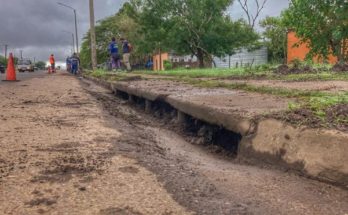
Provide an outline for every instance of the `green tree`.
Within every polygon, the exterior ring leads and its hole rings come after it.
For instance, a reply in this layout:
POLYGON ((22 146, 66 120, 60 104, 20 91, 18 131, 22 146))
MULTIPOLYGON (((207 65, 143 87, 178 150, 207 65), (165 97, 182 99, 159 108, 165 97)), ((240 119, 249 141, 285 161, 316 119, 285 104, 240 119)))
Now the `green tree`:
POLYGON ((264 28, 264 30, 263 35, 265 39, 265 43, 268 49, 269 56, 269 60, 275 62, 279 62, 283 63, 286 57, 287 47, 287 29, 284 25, 282 21, 282 17, 267 17, 260 22, 260 26, 264 28))
POLYGON ((35 63, 35 66, 39 69, 45 69, 46 65, 46 63, 42 61, 39 61, 35 63))
POLYGON ((4 65, 5 67, 7 64, 5 57, 0 55, 0 64, 4 65))
POLYGON ((342 41, 347 41, 348 37, 348 5, 347 0, 324 0, 320 1, 316 0, 292 0, 289 9, 284 13, 286 25, 290 28, 293 29, 300 38, 302 43, 308 43, 311 50, 307 57, 310 58, 318 56, 326 60, 330 54, 332 54, 337 57, 340 63, 343 63, 347 58, 348 52, 347 54, 348 43, 342 41))
POLYGON ((232 21, 226 12, 228 8, 231 4, 233 0, 138 0, 136 3, 140 9, 138 21, 145 39, 144 48, 151 46, 154 49, 160 48, 168 51, 172 50, 180 54, 191 54, 196 56, 199 61, 200 67, 204 67, 204 61, 212 61, 212 55, 221 56, 232 53, 236 50, 257 40, 258 36, 248 24, 241 20, 236 21, 232 21))
MULTIPOLYGON (((98 62, 106 62, 109 56, 108 51, 108 45, 110 42, 112 37, 119 39, 123 37, 127 38, 132 44, 134 48, 132 56, 134 58, 138 57, 142 57, 143 52, 139 49, 137 44, 142 40, 142 36, 138 34, 138 24, 134 21, 136 20, 130 16, 134 16, 133 6, 129 3, 125 3, 118 13, 112 16, 106 18, 98 22, 95 29, 96 33, 97 56, 98 62)), ((84 38, 81 49, 80 57, 82 66, 85 67, 89 67, 90 65, 91 54, 90 49, 90 42, 89 31, 84 38)))

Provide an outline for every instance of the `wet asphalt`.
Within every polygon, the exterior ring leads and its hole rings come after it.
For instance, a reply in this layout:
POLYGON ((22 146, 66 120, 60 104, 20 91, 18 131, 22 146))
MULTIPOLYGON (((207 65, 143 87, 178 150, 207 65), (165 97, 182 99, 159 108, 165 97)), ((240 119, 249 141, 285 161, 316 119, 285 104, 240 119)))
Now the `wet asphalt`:
MULTIPOLYGON (((28 80, 34 78, 41 78, 45 76, 45 75, 49 75, 47 73, 47 71, 43 70, 37 70, 34 72, 16 72, 17 81, 23 81, 28 80)), ((2 80, 6 80, 6 73, 0 73, 0 80, 1 80, 0 84, 8 84, 10 83, 2 80)))

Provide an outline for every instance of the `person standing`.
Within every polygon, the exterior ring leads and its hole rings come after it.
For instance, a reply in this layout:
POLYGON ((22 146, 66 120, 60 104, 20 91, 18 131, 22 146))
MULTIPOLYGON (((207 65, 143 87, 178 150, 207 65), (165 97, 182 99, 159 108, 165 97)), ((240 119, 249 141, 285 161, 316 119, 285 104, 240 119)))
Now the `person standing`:
POLYGON ((80 60, 76 53, 75 52, 71 58, 71 68, 72 74, 77 75, 79 69, 80 61, 80 60))
POLYGON ((126 67, 126 68, 129 73, 132 69, 130 63, 130 54, 132 50, 132 46, 130 44, 126 39, 122 38, 121 38, 123 53, 123 62, 126 67))
POLYGON ((108 49, 110 56, 112 64, 112 67, 111 65, 112 70, 116 70, 120 69, 121 65, 120 64, 120 57, 117 43, 115 38, 113 36, 111 43, 109 45, 108 49))
POLYGON ((67 71, 70 73, 71 73, 71 57, 67 57, 66 62, 67 71))
POLYGON ((53 54, 52 53, 49 59, 50 65, 51 65, 50 72, 54 73, 55 71, 55 59, 53 54))

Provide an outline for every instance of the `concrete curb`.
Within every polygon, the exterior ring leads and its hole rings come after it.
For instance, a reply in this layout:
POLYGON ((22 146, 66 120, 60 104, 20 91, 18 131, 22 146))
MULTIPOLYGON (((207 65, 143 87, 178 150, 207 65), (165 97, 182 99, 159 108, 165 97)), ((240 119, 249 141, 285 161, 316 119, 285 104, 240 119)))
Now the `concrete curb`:
POLYGON ((176 98, 168 94, 158 94, 141 89, 129 86, 125 83, 119 82, 110 82, 92 77, 85 76, 86 79, 93 81, 115 92, 120 91, 129 95, 139 97, 144 99, 150 103, 157 100, 163 101, 178 110, 178 119, 185 114, 208 123, 224 127, 226 129, 242 135, 243 137, 240 143, 238 156, 260 162, 260 161, 288 168, 299 172, 309 177, 323 181, 340 185, 348 189, 348 134, 333 130, 302 128, 296 128, 286 123, 273 119, 267 119, 256 122, 242 117, 237 114, 228 114, 217 111, 206 105, 197 105, 189 101, 176 98))

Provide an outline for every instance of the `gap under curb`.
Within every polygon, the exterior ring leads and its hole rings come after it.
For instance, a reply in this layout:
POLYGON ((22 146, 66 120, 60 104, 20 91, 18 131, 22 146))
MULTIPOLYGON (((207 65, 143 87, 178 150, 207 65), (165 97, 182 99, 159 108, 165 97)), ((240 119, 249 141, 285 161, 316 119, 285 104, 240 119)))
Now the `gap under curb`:
POLYGON ((223 141, 232 141, 231 150, 236 150, 238 156, 258 162, 262 162, 284 167, 297 171, 306 176, 322 181, 334 184, 348 188, 348 134, 336 130, 312 129, 303 127, 297 128, 278 120, 272 119, 266 119, 255 121, 241 117, 236 114, 228 114, 217 111, 208 106, 200 105, 171 96, 171 94, 159 94, 135 87, 133 87, 127 82, 110 82, 92 77, 85 76, 85 78, 101 85, 111 90, 122 98, 127 99, 132 103, 136 103, 138 98, 142 98, 145 112, 151 112, 151 110, 159 101, 175 109, 176 118, 179 123, 187 123, 188 119, 194 120, 193 127, 194 130, 210 127, 215 131, 214 138, 219 139, 219 144, 226 148, 230 144, 223 141), (234 141, 238 141, 238 149, 232 148, 236 145, 234 141), (204 123, 204 126, 197 127, 196 123, 200 124, 204 123), (222 138, 231 134, 229 138, 222 138), (231 131, 230 133, 224 131, 231 131))

